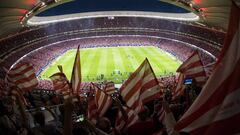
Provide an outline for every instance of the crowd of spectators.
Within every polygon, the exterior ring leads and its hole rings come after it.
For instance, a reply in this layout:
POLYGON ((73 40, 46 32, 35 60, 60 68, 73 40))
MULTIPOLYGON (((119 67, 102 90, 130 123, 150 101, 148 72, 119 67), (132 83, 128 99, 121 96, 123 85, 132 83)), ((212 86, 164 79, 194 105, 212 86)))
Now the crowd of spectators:
POLYGON ((224 37, 224 33, 219 31, 213 30, 207 28, 191 25, 185 23, 167 20, 148 18, 126 17, 116 17, 113 19, 104 18, 92 18, 76 20, 52 24, 35 28, 29 28, 29 30, 23 32, 7 38, 0 40, 0 44, 1 48, 0 53, 0 57, 4 62, 7 61, 4 65, 11 66, 16 60, 20 58, 24 55, 40 47, 45 46, 58 41, 75 38, 111 35, 147 35, 152 36, 165 37, 182 41, 198 46, 203 49, 208 51, 214 55, 217 56, 223 42, 224 37))
MULTIPOLYGON (((71 49, 76 49, 79 44, 81 48, 106 47, 129 46, 146 46, 150 45, 151 46, 153 45, 171 54, 181 61, 185 61, 193 52, 196 48, 190 46, 181 42, 178 42, 165 39, 157 39, 149 37, 139 36, 140 37, 134 36, 127 36, 121 37, 115 36, 117 37, 92 38, 88 38, 76 40, 69 40, 64 42, 56 43, 52 45, 46 46, 44 46, 30 53, 17 62, 20 63, 31 63, 33 66, 38 76, 40 76, 41 72, 45 70, 54 60, 67 51, 71 49)), ((204 65, 207 65, 214 62, 215 60, 214 58, 210 56, 205 52, 199 50, 202 61, 204 65)), ((46 81, 43 80, 39 85, 41 89, 42 88, 51 89, 51 84, 46 81)), ((38 79, 42 80, 41 78, 38 79)))
MULTIPOLYGON (((187 44, 172 42, 174 41, 167 41, 161 40, 161 42, 157 46, 163 50, 170 53, 176 57, 180 60, 183 61, 187 60, 196 49, 196 48, 188 46, 187 44)), ((203 65, 206 65, 212 63, 216 61, 215 57, 210 56, 210 55, 203 51, 198 49, 201 59, 203 63, 203 65)))
MULTIPOLYGON (((97 118, 95 122, 89 119, 88 109, 88 105, 91 99, 91 93, 94 93, 90 87, 90 83, 84 83, 81 85, 84 96, 80 96, 76 102, 73 102, 73 98, 63 99, 62 95, 60 95, 53 90, 36 89, 26 93, 24 95, 27 104, 23 104, 21 95, 16 95, 16 100, 13 100, 9 97, 0 97, 0 107, 1 111, 0 120, 0 133, 8 135, 62 135, 60 134, 69 135, 79 135, 77 134, 86 135, 131 135, 135 134, 144 135, 153 135, 160 132, 163 134, 172 134, 173 130, 167 124, 159 119, 159 113, 162 107, 165 109, 166 117, 171 117, 167 115, 172 115, 172 118, 178 120, 182 114, 186 111, 187 105, 191 104, 189 98, 196 98, 194 97, 190 97, 186 98, 187 95, 184 95, 175 100, 171 100, 171 92, 176 84, 176 78, 173 74, 172 76, 159 78, 159 82, 162 84, 161 86, 164 91, 164 96, 158 99, 156 99, 144 105, 143 110, 138 113, 138 119, 133 125, 119 129, 115 128, 117 114, 118 110, 122 110, 123 116, 125 112, 121 106, 125 104, 120 96, 117 87, 116 90, 117 94, 113 94, 114 102, 105 114, 104 116, 97 118)), ((195 91, 194 83, 191 90, 195 91)), ((183 135, 188 133, 179 133, 183 135)), ((97 85, 103 84, 102 82, 97 85)))
MULTIPOLYGON (((168 52, 175 56, 182 61, 186 60, 196 48, 193 47, 183 42, 178 42, 167 39, 157 38, 148 37, 139 35, 141 36, 123 36, 101 37, 88 38, 72 40, 67 40, 63 42, 55 43, 51 45, 42 47, 28 54, 19 61, 17 62, 25 62, 32 63, 37 71, 40 71, 51 62, 60 55, 61 55, 68 50, 75 48, 77 48, 78 44, 82 48, 104 47, 130 46, 156 46, 163 50, 168 52)), ((214 58, 206 53, 207 52, 200 51, 204 64, 207 64, 212 62, 214 58)))

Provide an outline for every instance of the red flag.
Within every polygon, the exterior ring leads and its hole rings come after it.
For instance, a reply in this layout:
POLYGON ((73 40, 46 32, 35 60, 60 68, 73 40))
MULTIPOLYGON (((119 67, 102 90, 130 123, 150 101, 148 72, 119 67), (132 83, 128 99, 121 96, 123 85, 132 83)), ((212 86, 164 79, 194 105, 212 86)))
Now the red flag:
POLYGON ((229 27, 222 52, 222 54, 212 74, 202 90, 202 91, 193 104, 178 122, 175 128, 179 131, 184 131, 194 135, 201 135, 205 134, 218 135, 227 135, 238 134, 240 133, 240 129, 238 124, 240 120, 240 78, 239 80, 240 72, 240 23, 239 19, 240 17, 240 9, 234 4, 232 4, 231 16, 229 23, 229 27))
POLYGON ((31 90, 37 86, 38 85, 38 81, 36 77, 35 71, 32 65, 28 63, 22 63, 24 64, 20 64, 14 67, 9 70, 6 76, 6 80, 10 86, 11 88, 11 86, 15 87, 15 86, 19 88, 22 92, 31 90))
POLYGON ((103 116, 112 104, 112 97, 111 97, 106 94, 99 88, 93 84, 94 85, 95 93, 95 100, 97 107, 100 118, 101 117, 103 116))
POLYGON ((76 53, 76 54, 74 63, 72 72, 71 81, 72 89, 74 94, 78 94, 80 92, 81 78, 81 69, 80 56, 79 45, 76 53))
POLYGON ((57 93, 63 94, 63 98, 66 99, 70 96, 70 92, 69 81, 68 81, 66 76, 63 72, 59 72, 54 74, 49 78, 52 80, 54 89, 57 93))
POLYGON ((160 97, 160 87, 155 75, 147 58, 143 61, 143 62, 138 68, 124 83, 121 87, 120 89, 120 93, 122 96, 127 105, 128 106, 138 113, 141 109, 142 104, 147 103, 147 102, 160 97))

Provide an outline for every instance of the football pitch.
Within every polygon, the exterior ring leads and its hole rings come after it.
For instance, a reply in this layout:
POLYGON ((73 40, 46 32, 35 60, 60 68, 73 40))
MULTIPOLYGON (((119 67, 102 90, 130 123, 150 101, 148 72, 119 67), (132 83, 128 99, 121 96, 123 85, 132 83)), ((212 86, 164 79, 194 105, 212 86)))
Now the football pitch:
MULTIPOLYGON (((175 57, 156 47, 152 46, 127 46, 123 47, 118 47, 96 48, 92 48, 80 49, 81 65, 82 78, 83 82, 94 82, 107 80, 111 80, 115 83, 120 83, 129 77, 130 73, 134 72, 143 61, 147 57, 157 77, 162 76, 169 75, 175 72, 181 63, 181 61, 177 60, 175 57)), ((50 76, 58 71, 57 65, 62 65, 64 73, 66 74, 68 79, 70 79, 76 52, 76 50, 69 50, 64 54, 60 56, 53 61, 47 67, 40 75, 40 79, 49 79, 50 76)))

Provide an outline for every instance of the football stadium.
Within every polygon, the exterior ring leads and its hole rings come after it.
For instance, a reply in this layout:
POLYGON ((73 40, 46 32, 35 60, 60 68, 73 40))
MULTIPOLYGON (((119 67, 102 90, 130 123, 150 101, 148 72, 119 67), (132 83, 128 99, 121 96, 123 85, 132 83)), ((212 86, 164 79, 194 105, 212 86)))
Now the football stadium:
POLYGON ((0 1, 0 114, 0 134, 9 135, 124 135, 234 135, 240 133, 239 123, 240 119, 240 84, 239 80, 240 58, 239 40, 240 36, 240 0, 234 0, 124 0, 28 0, 12 0, 10 1, 0 1))

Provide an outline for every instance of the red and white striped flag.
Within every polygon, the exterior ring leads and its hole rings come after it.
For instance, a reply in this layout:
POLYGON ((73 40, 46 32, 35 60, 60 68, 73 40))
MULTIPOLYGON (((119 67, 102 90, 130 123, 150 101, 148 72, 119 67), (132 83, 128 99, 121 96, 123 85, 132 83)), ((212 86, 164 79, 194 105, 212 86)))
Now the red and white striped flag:
POLYGON ((183 84, 184 82, 184 76, 181 72, 178 77, 178 80, 176 88, 172 91, 172 100, 175 100, 178 96, 183 95, 183 94, 185 87, 183 84))
POLYGON ((179 72, 183 74, 184 74, 185 78, 194 78, 196 80, 197 84, 202 86, 203 85, 205 84, 207 77, 206 78, 206 73, 203 66, 201 59, 197 50, 186 60, 186 61, 182 63, 182 64, 177 70, 177 72, 179 72))
POLYGON ((197 84, 198 85, 203 86, 205 83, 207 79, 207 76, 200 58, 198 51, 195 51, 186 61, 182 63, 182 64, 177 70, 177 72, 180 72, 179 76, 178 81, 177 87, 175 89, 172 93, 173 97, 173 100, 178 96, 183 94, 185 87, 183 83, 185 78, 194 78, 197 84))
POLYGON ((143 61, 143 62, 138 68, 122 85, 120 89, 120 93, 127 105, 128 106, 138 113, 141 109, 142 104, 148 103, 147 102, 160 97, 161 95, 160 91, 160 87, 157 79, 147 58, 143 61))
POLYGON ((113 94, 114 92, 115 94, 115 87, 114 82, 110 81, 108 82, 106 82, 105 85, 104 92, 109 95, 113 94))
POLYGON ((35 71, 32 65, 28 63, 25 63, 17 65, 9 70, 6 76, 6 80, 10 87, 12 86, 14 87, 18 87, 24 94, 24 91, 29 91, 36 87, 38 85, 38 81, 36 77, 35 71))
POLYGON ((121 111, 119 110, 118 114, 117 115, 115 124, 115 128, 120 131, 121 130, 125 127, 129 127, 135 123, 138 119, 138 115, 137 114, 136 115, 134 111, 127 107, 123 106, 123 110, 126 112, 127 116, 127 120, 126 121, 121 111))
POLYGON ((88 115, 88 119, 95 124, 96 124, 97 119, 99 115, 98 116, 98 111, 96 110, 98 110, 95 102, 94 97, 88 97, 88 110, 87 111, 88 115))
POLYGON ((112 97, 107 95, 106 93, 105 93, 99 88, 95 85, 93 84, 94 85, 95 93, 95 100, 99 115, 99 117, 102 117, 107 111, 112 104, 112 97))
POLYGON ((240 78, 240 39, 240 8, 235 5, 237 4, 232 4, 231 14, 229 24, 229 26, 223 49, 222 50, 222 54, 212 74, 202 90, 200 94, 192 105, 188 110, 182 117, 178 122, 175 128, 176 130, 188 132, 192 135, 204 135, 208 134, 213 135, 228 135, 239 134, 240 132, 239 124, 240 120, 240 78))
POLYGON ((70 96, 70 90, 69 83, 66 76, 63 72, 59 72, 57 73, 56 73, 51 76, 50 77, 50 78, 52 81, 54 89, 57 93, 62 94, 63 94, 63 98, 66 99, 70 96))
POLYGON ((81 68, 80 55, 79 46, 78 46, 76 54, 74 63, 72 73, 71 80, 71 84, 73 92, 73 94, 78 94, 80 93, 81 85, 81 68))

